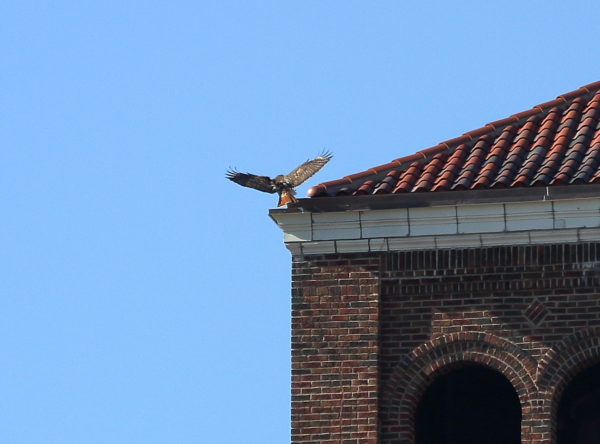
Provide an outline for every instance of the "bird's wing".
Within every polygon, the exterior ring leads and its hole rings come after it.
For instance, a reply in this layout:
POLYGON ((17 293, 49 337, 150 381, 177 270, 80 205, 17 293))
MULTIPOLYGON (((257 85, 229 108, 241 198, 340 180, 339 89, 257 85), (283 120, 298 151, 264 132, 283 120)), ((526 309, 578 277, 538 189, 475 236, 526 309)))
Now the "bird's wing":
POLYGON ((234 170, 229 170, 226 174, 227 178, 243 186, 253 188, 263 192, 274 193, 276 192, 276 188, 273 182, 269 177, 265 176, 259 176, 248 173, 241 173, 234 170))
POLYGON ((325 152, 320 155, 314 159, 305 162, 296 168, 291 172, 287 175, 287 179, 291 186, 295 187, 301 184, 321 169, 333 156, 330 152, 325 152))

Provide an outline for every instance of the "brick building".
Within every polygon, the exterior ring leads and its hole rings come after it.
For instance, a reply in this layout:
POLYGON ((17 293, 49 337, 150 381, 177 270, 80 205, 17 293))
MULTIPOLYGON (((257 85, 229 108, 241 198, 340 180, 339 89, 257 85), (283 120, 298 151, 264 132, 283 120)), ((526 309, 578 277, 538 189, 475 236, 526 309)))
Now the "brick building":
POLYGON ((309 190, 310 197, 270 214, 283 231, 285 244, 292 253, 292 442, 297 443, 588 443, 600 437, 600 81, 412 155, 332 182, 323 183, 309 190))

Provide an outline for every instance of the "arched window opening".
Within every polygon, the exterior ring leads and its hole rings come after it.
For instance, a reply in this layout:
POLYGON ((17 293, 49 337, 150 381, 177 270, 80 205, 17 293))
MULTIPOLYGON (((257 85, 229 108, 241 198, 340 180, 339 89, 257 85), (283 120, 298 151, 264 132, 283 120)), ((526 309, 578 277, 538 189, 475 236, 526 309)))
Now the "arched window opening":
POLYGON ((467 366, 447 373, 437 378, 425 391, 418 405, 416 413, 416 444, 476 444, 480 443, 493 444, 520 444, 521 407, 518 396, 510 382, 498 372, 479 366, 467 366))
POLYGON ((592 443, 596 444, 600 442, 600 363, 582 371, 573 378, 564 391, 558 407, 558 418, 557 427, 559 444, 585 444, 592 443))

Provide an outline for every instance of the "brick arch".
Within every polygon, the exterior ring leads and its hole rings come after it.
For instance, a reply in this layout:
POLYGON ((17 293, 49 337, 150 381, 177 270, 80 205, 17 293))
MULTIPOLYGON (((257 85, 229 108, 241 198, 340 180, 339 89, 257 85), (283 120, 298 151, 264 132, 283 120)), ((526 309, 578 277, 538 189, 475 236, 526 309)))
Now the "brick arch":
POLYGON ((593 361, 600 361, 600 326, 579 331, 565 338, 546 352, 544 356, 540 359, 540 363, 538 369, 538 385, 542 388, 556 388, 561 381, 567 380, 586 367, 593 361))
POLYGON ((549 350, 539 362, 537 383, 540 390, 544 392, 543 407, 551 419, 551 434, 554 440, 556 436, 555 426, 557 422, 558 408, 563 392, 572 379, 583 370, 596 364, 600 364, 600 326, 579 331, 568 336, 549 350))
POLYGON ((394 439, 403 439, 409 442, 414 442, 414 417, 418 403, 426 389, 439 376, 467 364, 475 364, 483 366, 502 374, 513 386, 520 400, 522 417, 522 436, 524 437, 532 424, 534 413, 531 398, 536 394, 536 387, 533 376, 535 372, 537 363, 530 355, 513 343, 494 335, 476 332, 456 333, 440 336, 421 345, 411 352, 397 365, 384 388, 384 395, 381 407, 381 418, 382 435, 394 439))

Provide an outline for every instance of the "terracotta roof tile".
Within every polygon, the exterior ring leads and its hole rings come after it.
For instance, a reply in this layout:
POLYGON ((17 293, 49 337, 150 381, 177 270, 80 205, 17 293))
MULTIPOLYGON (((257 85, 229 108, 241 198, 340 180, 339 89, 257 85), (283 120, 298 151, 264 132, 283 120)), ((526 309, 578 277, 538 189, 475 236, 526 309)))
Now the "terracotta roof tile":
POLYGON ((457 137, 419 151, 412 155, 395 159, 388 163, 333 181, 323 183, 309 189, 309 196, 365 195, 498 188, 544 186, 590 183, 600 183, 600 82, 595 82, 568 93, 562 94, 554 100, 537 105, 530 109, 493 122, 457 137))

